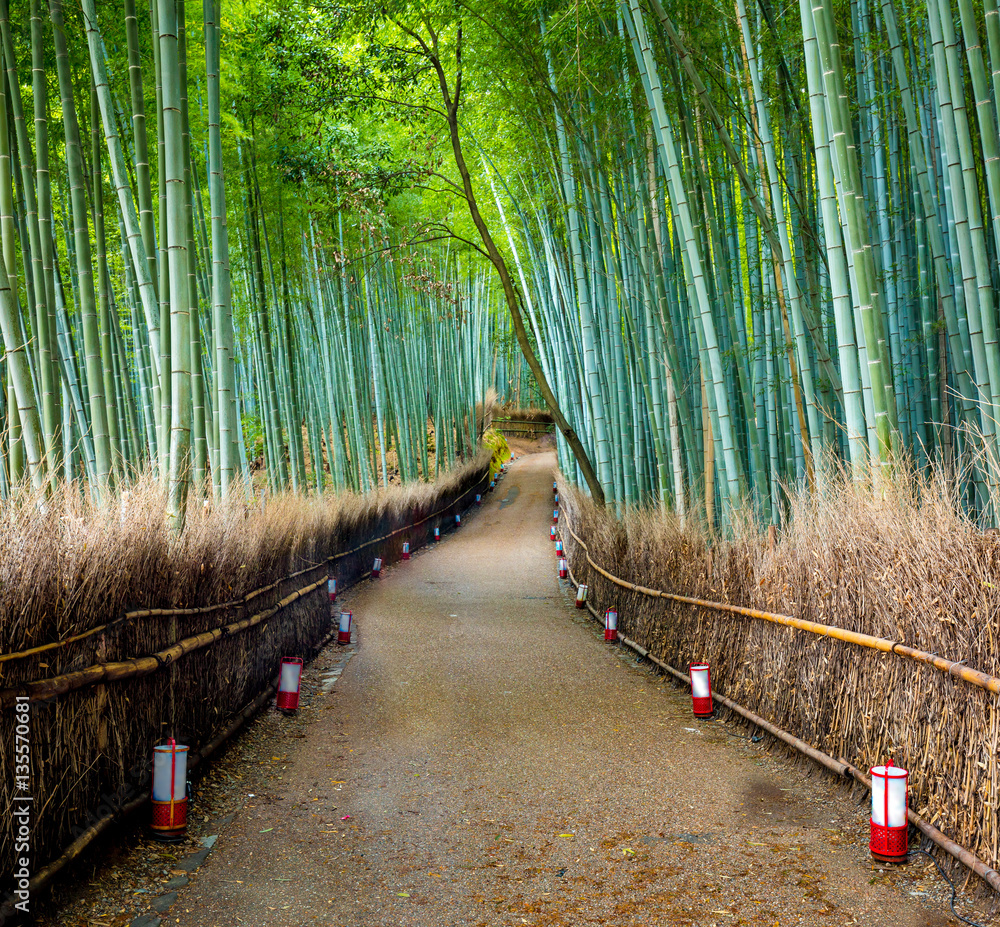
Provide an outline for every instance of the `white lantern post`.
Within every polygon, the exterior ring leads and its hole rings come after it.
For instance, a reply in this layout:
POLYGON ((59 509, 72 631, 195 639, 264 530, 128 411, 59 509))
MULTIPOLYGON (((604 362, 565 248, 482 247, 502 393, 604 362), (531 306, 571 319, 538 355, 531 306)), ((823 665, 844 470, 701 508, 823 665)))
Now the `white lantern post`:
POLYGON ((577 609, 584 609, 586 606, 587 594, 588 588, 586 584, 580 584, 577 589, 575 604, 577 609))
POLYGON ((605 617, 605 642, 616 642, 618 638, 618 632, 617 628, 618 622, 618 615, 617 611, 614 607, 610 607, 606 610, 605 617))
POLYGON ((560 579, 566 579, 568 575, 568 565, 566 559, 562 558, 558 562, 558 574, 560 579))
POLYGON ((340 616, 338 630, 338 643, 343 645, 350 644, 351 638, 353 619, 353 615, 352 611, 341 611, 340 616))
POLYGON ((298 709, 303 661, 299 658, 283 658, 281 663, 279 681, 279 686, 275 704, 278 709, 284 711, 294 711, 298 709))
POLYGON ((557 530, 555 526, 550 526, 550 540, 556 543, 557 537, 557 530))
POLYGON ((152 819, 151 828, 155 836, 169 840, 183 836, 187 828, 187 763, 189 746, 177 744, 172 737, 167 744, 154 746, 151 799, 152 809, 152 819))
POLYGON ((562 540, 557 540, 555 550, 557 558, 561 558, 564 554, 564 548, 562 540))
POLYGON ((410 545, 408 541, 403 543, 402 552, 402 560, 406 561, 410 560, 410 545))
POLYGON ((694 716, 701 718, 708 718, 714 714, 714 705, 711 693, 710 666, 706 663, 695 663, 689 665, 689 675, 691 683, 692 706, 694 716))
POLYGON ((336 602, 337 594, 337 579, 331 576, 328 580, 328 592, 330 605, 332 605, 336 602))
POLYGON ((553 525, 558 525, 559 516, 559 512, 558 508, 553 510, 553 522, 552 520, 553 525))
POLYGON ((380 577, 380 573, 383 563, 382 558, 375 558, 372 569, 371 574, 371 579, 377 579, 380 577))
POLYGON ((870 849, 872 857, 880 862, 901 863, 906 861, 908 853, 908 771, 890 764, 885 764, 870 768, 872 809, 870 824, 870 849))

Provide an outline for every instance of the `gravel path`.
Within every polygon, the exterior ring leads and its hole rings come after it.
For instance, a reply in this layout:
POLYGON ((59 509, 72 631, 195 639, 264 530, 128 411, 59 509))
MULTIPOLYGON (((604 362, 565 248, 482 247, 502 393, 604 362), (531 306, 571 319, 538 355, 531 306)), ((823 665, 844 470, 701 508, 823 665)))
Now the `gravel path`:
POLYGON ((924 925, 958 923, 940 914, 940 889, 925 864, 882 873, 867 857, 866 810, 839 784, 767 746, 726 735, 749 733, 733 724, 694 722, 688 695, 617 647, 606 646, 593 622, 583 619, 558 581, 549 535, 553 454, 520 458, 499 488, 454 537, 383 574, 352 598, 359 648, 328 695, 319 691, 274 749, 265 795, 246 802, 165 920, 183 927, 322 925, 341 927, 457 927, 461 925, 924 925))

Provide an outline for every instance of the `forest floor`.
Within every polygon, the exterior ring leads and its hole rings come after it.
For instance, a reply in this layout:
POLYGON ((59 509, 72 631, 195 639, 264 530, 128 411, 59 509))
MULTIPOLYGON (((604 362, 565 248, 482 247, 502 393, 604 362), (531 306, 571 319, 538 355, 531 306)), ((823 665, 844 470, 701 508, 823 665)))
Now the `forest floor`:
MULTIPOLYGON (((293 719, 269 710, 215 763, 200 787, 202 807, 193 818, 218 836, 213 850, 163 915, 163 924, 185 927, 444 927, 500 925, 882 925, 932 927, 953 924, 943 883, 925 856, 897 869, 872 863, 867 851, 867 798, 767 742, 753 743, 745 726, 692 718, 689 695, 622 648, 605 644, 596 623, 573 608, 569 588, 557 579, 549 530, 555 455, 548 451, 519 458, 498 488, 455 534, 351 593, 357 640, 348 651, 332 648, 307 669, 303 707, 293 719)), ((48 924, 126 925, 178 871, 155 845, 137 840, 114 864, 93 874, 105 893, 82 888, 48 924)))

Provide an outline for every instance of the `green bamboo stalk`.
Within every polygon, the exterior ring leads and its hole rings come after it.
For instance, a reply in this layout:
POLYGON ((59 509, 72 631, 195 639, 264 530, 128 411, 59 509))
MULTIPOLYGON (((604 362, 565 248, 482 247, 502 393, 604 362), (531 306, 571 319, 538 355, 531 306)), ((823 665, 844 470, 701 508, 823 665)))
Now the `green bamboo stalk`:
POLYGON ((112 454, 106 398, 104 391, 98 311, 88 219, 87 192, 82 145, 70 67, 61 0, 49 0, 49 9, 53 30, 56 63, 66 147, 66 159, 73 224, 73 244, 75 255, 84 343, 86 379, 89 397, 90 420, 96 457, 96 484, 91 488, 97 498, 101 498, 111 483, 112 454))
MULTIPOLYGON (((165 0, 157 0, 159 57, 162 76, 162 110, 166 207, 165 235, 161 224, 161 240, 166 241, 169 278, 169 300, 171 405, 168 478, 168 522, 177 535, 183 530, 190 479, 191 405, 191 324, 188 285, 188 264, 186 208, 189 198, 185 182, 184 138, 187 129, 182 123, 182 87, 178 42, 179 20, 186 13, 183 0, 165 0)), ((161 285, 161 300, 165 288, 161 285)))

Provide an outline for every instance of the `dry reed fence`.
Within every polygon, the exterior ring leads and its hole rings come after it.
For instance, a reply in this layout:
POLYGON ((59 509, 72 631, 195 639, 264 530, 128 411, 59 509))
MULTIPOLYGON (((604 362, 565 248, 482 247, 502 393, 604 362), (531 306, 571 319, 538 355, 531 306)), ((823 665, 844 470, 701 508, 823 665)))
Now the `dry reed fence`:
MULTIPOLYGON (((788 615, 893 640, 955 660, 994 676, 1000 675, 1000 536, 979 530, 960 515, 945 492, 901 484, 876 500, 869 488, 840 484, 815 499, 795 499, 790 523, 773 541, 749 521, 737 527, 734 538, 712 544, 699 527, 683 528, 670 513, 630 513, 621 518, 597 509, 569 486, 560 485, 564 518, 589 548, 591 559, 622 580, 680 595, 788 615)), ((864 769, 890 758, 911 771, 911 808, 993 867, 1000 867, 997 750, 1000 727, 996 694, 891 653, 884 653, 757 619, 649 597, 615 585, 591 568, 581 547, 564 531, 566 555, 579 582, 587 582, 594 605, 618 605, 620 631, 670 665, 684 669, 692 661, 710 661, 714 689, 824 752, 864 769)))
POLYGON ((33 689, 31 717, 32 872, 36 872, 91 825, 147 789, 152 746, 171 736, 193 747, 206 742, 273 682, 282 655, 311 656, 331 628, 325 585, 327 575, 336 576, 341 590, 369 573, 375 555, 389 563, 399 558, 404 540, 416 551, 439 524, 444 532, 488 480, 489 451, 433 484, 417 484, 365 496, 277 497, 212 509, 192 507, 183 536, 173 541, 164 524, 162 495, 152 486, 132 491, 119 507, 93 508, 71 492, 47 503, 43 514, 29 502, 0 510, 0 810, 0 873, 12 872, 14 779, 13 698, 33 689), (111 682, 98 682, 45 698, 52 686, 36 682, 141 657, 156 670, 111 682), (217 639, 177 660, 148 660, 178 642, 209 631, 217 639), (234 634, 219 629, 251 619, 257 623, 234 634), (67 640, 71 643, 18 657, 26 651, 67 640))

